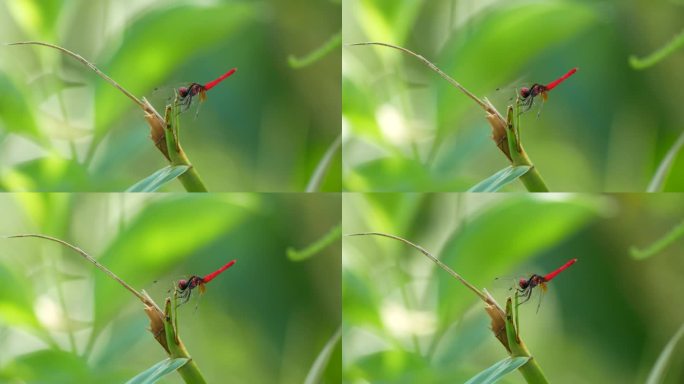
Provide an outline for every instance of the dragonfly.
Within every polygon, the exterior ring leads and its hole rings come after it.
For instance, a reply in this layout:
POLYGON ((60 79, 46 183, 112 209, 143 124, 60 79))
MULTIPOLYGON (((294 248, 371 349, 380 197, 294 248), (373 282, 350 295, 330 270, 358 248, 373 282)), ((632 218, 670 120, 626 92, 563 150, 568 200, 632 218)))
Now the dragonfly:
POLYGON ((194 97, 198 95, 200 102, 206 101, 206 92, 214 87, 227 78, 234 74, 237 70, 237 68, 232 68, 219 77, 203 85, 198 83, 190 83, 189 85, 180 87, 177 89, 180 100, 180 105, 183 106, 183 110, 187 110, 190 106, 194 97))
POLYGON ((536 83, 529 87, 524 87, 520 88, 519 95, 521 99, 521 104, 524 108, 522 112, 528 111, 532 106, 536 97, 541 95, 543 102, 547 101, 548 97, 548 93, 571 76, 577 72, 578 68, 573 68, 557 79, 547 84, 536 83))
POLYGON ((516 283, 515 289, 518 297, 520 299, 519 304, 522 304, 530 300, 534 291, 534 288, 539 287, 541 288, 541 293, 539 298, 539 302, 537 306, 537 313, 540 307, 542 296, 547 290, 547 283, 554 279, 559 274, 568 268, 576 262, 577 262, 577 258, 573 258, 558 268, 551 272, 544 275, 537 274, 533 274, 528 278, 520 278, 516 283))
MULTIPOLYGON (((197 95, 201 103, 204 102, 207 97, 206 93, 224 80, 233 75, 237 70, 237 68, 232 68, 212 81, 202 84, 194 82, 185 84, 176 88, 174 87, 178 97, 178 105, 181 107, 179 112, 184 112, 188 110, 197 95)), ((155 93, 170 89, 166 87, 160 87, 153 89, 155 93)), ((199 107, 196 114, 196 116, 199 112, 199 107)))
POLYGON ((236 260, 232 260, 220 267, 220 268, 202 277, 195 275, 192 276, 187 279, 182 279, 178 281, 176 288, 178 295, 181 300, 181 304, 186 303, 190 299, 192 291, 196 288, 198 288, 201 295, 206 291, 206 284, 207 284, 223 272, 235 264, 236 260))

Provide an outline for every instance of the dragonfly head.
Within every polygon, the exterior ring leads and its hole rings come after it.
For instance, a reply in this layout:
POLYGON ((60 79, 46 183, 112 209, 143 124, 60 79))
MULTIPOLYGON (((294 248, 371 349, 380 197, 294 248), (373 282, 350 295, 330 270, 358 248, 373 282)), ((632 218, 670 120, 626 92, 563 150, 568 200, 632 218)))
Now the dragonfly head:
POLYGON ((530 94, 530 88, 526 87, 522 87, 520 90, 520 94, 521 98, 526 99, 530 94))

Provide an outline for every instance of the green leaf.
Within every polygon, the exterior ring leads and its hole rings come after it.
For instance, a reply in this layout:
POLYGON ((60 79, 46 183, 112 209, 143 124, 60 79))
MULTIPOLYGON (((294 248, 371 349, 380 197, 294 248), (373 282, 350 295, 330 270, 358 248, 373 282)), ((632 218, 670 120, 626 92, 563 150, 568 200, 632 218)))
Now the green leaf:
POLYGON ((360 165, 348 173, 345 178, 345 188, 349 190, 360 191, 390 192, 431 191, 445 191, 464 190, 469 186, 460 180, 445 180, 441 178, 435 178, 428 167, 413 159, 396 156, 396 157, 376 159, 360 165))
MULTIPOLYGON (((174 195, 160 199, 152 200, 123 228, 104 251, 98 261, 132 285, 149 284, 171 267, 201 248, 223 236, 241 221, 249 211, 258 204, 257 196, 249 194, 204 194, 192 195, 174 195)), ((131 295, 102 273, 96 270, 96 322, 105 322, 118 312, 122 303, 131 300, 131 295)), ((222 265, 228 254, 228 249, 225 254, 205 255, 216 260, 216 265, 222 265)))
POLYGON ((527 362, 531 357, 517 357, 513 358, 509 357, 496 363, 478 374, 466 382, 466 384, 493 384, 509 373, 514 371, 527 362))
POLYGON ((310 384, 321 383, 325 371, 336 345, 341 341, 342 329, 340 326, 323 348, 316 359, 305 379, 305 384, 310 384))
POLYGON ((381 351, 370 354, 364 357, 351 366, 345 374, 346 382, 357 382, 362 379, 365 382, 376 383, 380 382, 389 383, 418 383, 435 382, 433 375, 440 373, 431 371, 429 363, 424 357, 412 352, 399 349, 381 351))
POLYGON ((185 165, 170 166, 170 165, 161 169, 130 187, 126 192, 154 192, 165 184, 175 179, 189 169, 189 166, 185 165))
POLYGON ((298 251, 291 247, 287 249, 287 256, 292 261, 302 261, 307 259, 318 253, 331 244, 341 239, 341 232, 342 234, 341 224, 339 224, 334 227, 326 234, 303 250, 298 251))
POLYGON ((88 175, 87 171, 83 165, 75 161, 54 154, 48 157, 39 158, 18 164, 13 168, 4 173, 0 177, 0 188, 12 191, 48 191, 52 192, 75 191, 73 190, 83 191, 88 189, 88 175))
POLYGON ((659 165, 656 172, 648 186, 647 192, 661 192, 663 184, 679 152, 684 145, 684 132, 682 132, 676 141, 667 153, 659 165))
POLYGON ((344 322, 356 325, 378 329, 383 329, 383 324, 377 303, 381 302, 382 297, 375 291, 370 274, 362 274, 362 271, 351 271, 343 268, 342 279, 343 277, 342 294, 344 313, 344 322))
POLYGON ((159 362, 153 366, 139 374, 125 383, 129 384, 153 384, 163 377, 175 371, 186 363, 190 359, 184 358, 176 358, 172 359, 166 359, 159 362))
MULTIPOLYGON (((32 288, 27 279, 20 276, 5 267, 4 264, 0 263, 0 280, 8 287, 12 287, 12 289, 0 289, 0 323, 11 326, 18 327, 34 331, 40 329, 40 324, 33 311, 33 301, 32 288)), ((18 240, 6 239, 5 242, 18 240)))
MULTIPOLYGON (((478 213, 469 221, 467 226, 463 226, 453 233, 440 253, 442 261, 476 286, 481 287, 492 282, 495 276, 504 274, 514 266, 559 243, 598 217, 607 213, 609 208, 608 201, 590 196, 581 196, 559 195, 555 197, 528 195, 519 195, 502 200, 498 203, 489 205, 487 209, 478 213)), ((463 297, 463 288, 447 274, 436 270, 439 281, 440 324, 447 324, 469 304, 469 300, 454 300, 453 297, 463 297)), ((570 259, 574 255, 562 255, 570 259)))
POLYGON ((662 383, 666 368, 670 362, 675 346, 684 335, 684 323, 666 345, 659 356, 652 369, 646 381, 646 384, 657 384, 662 383))
POLYGON ((351 2, 344 6, 349 6, 351 12, 356 14, 359 19, 359 23, 368 39, 372 41, 390 41, 398 43, 402 43, 410 33, 416 19, 420 14, 419 10, 423 7, 423 1, 410 1, 406 2, 391 0, 380 0, 376 1, 351 2))
POLYGON ((345 186, 348 190, 385 192, 404 191, 427 190, 425 186, 431 184, 428 170, 421 164, 411 159, 398 157, 384 158, 373 160, 358 166, 346 177, 345 186))
MULTIPOLYGON (((205 7, 191 6, 171 7, 147 13, 126 29, 126 38, 118 48, 118 52, 112 52, 111 60, 103 65, 100 69, 131 92, 138 95, 155 87, 171 72, 197 53, 223 41, 255 17, 256 7, 248 3, 232 3, 223 5, 205 7), (187 38, 189 33, 193 38, 187 38)), ((119 91, 103 81, 98 80, 95 93, 96 123, 96 140, 104 135, 121 113, 132 105, 119 91)), ((217 68, 217 74, 226 68, 217 68)))
POLYGON ((12 19, 21 27, 23 35, 36 36, 40 36, 48 40, 54 40, 57 30, 56 25, 63 20, 61 13, 66 7, 64 7, 64 1, 53 1, 27 0, 29 1, 13 2, 6 3, 6 10, 12 15, 12 19))
POLYGON ((341 147, 342 143, 342 137, 340 134, 333 143, 328 148, 316 167, 308 183, 307 182, 306 192, 318 192, 321 184, 326 174, 332 163, 332 159, 341 147))
POLYGON ((469 189, 468 192, 495 192, 504 186, 516 180, 530 169, 530 166, 520 165, 522 166, 509 166, 501 170, 469 189))
POLYGON ((12 95, 12 97, 3 97, 0 103, 0 120, 3 130, 22 135, 29 138, 35 142, 46 147, 49 143, 37 125, 34 114, 35 109, 32 106, 30 100, 25 99, 25 93, 21 91, 7 77, 0 73, 0 88, 8 95, 12 95))
POLYGON ((0 372, 0 377, 11 377, 16 382, 61 384, 84 383, 89 383, 96 382, 85 360, 71 353, 57 350, 43 350, 19 356, 14 360, 9 362, 0 372))

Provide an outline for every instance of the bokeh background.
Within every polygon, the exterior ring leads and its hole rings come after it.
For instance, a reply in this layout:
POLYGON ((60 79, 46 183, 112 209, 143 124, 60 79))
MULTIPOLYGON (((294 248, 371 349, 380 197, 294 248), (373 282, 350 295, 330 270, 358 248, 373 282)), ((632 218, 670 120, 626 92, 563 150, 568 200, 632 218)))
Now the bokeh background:
MULTIPOLYGON (((522 116, 522 138, 525 149, 553 191, 645 191, 657 168, 684 128, 684 112, 679 101, 684 99, 683 75, 684 53, 681 49, 647 70, 634 70, 627 61, 632 54, 642 58, 662 47, 681 31, 684 8, 681 1, 609 1, 399 0, 345 1, 343 9, 343 44, 374 41, 400 45, 426 57, 476 95, 489 98, 503 114, 516 86, 534 82, 547 83, 578 66, 579 72, 551 92, 538 120, 536 110, 522 116)), ((508 165, 508 161, 490 139, 491 130, 480 107, 416 59, 389 47, 343 46, 343 187, 349 191, 464 191, 508 165)), ((663 189, 674 191, 684 191, 684 156, 677 156, 663 189)), ((506 190, 525 190, 520 182, 510 184, 506 190)))
MULTIPOLYGON (((537 314, 537 299, 520 307, 521 337, 552 383, 643 383, 661 351, 684 322, 684 309, 679 304, 684 294, 682 255, 684 251, 683 237, 649 258, 637 260, 630 256, 630 247, 645 248, 684 222, 684 196, 668 194, 655 195, 515 194, 344 194, 343 230, 345 234, 374 231, 397 235, 424 247, 480 289, 485 288, 503 305, 511 282, 495 278, 549 273, 573 257, 579 261, 551 281, 537 314)), ((461 383, 508 356, 489 329, 490 321, 475 295, 418 251, 398 241, 376 236, 356 236, 343 239, 343 379, 350 383, 382 382, 403 383, 461 383)), ((661 383, 681 383, 684 376, 684 349, 679 342, 661 383)), ((500 382, 525 383, 521 375, 515 371, 500 382)))
MULTIPOLYGON (((207 285, 206 293, 179 308, 180 336, 209 383, 302 383, 324 346, 341 325, 340 267, 340 237, 306 260, 293 261, 285 255, 288 248, 304 249, 341 223, 340 196, 332 194, 303 196, 242 194, 178 196, 157 194, 0 194, 0 277, 4 287, 0 292, 0 383, 122 383, 167 357, 164 351, 148 331, 149 322, 138 299, 73 251, 53 242, 36 238, 5 239, 6 234, 41 233, 64 239, 86 251, 136 289, 146 289, 160 306, 174 282, 192 275, 206 275, 233 258, 238 262, 207 285)), ((337 343, 322 380, 327 383, 340 383, 341 343, 337 343)), ((183 383, 175 372, 161 382, 183 383)))
MULTIPOLYGON (((195 107, 183 115, 181 136, 184 149, 211 191, 303 191, 324 154, 340 134, 340 44, 307 67, 293 68, 288 61, 290 54, 302 59, 324 45, 341 30, 340 1, 275 0, 259 1, 183 1, 179 0, 69 1, 11 0, 0 3, 0 43, 35 40, 58 44, 88 59, 134 95, 149 98, 161 113, 172 88, 187 82, 207 83, 233 67, 239 68, 235 75, 210 91, 195 120, 195 107), (155 95, 156 87, 168 87, 155 95)), ((149 129, 138 106, 78 62, 48 47, 2 46, 0 57, 0 84, 6 96, 0 99, 0 189, 18 191, 123 191, 167 164, 149 140, 149 129)), ((338 150, 321 185, 321 191, 340 191, 340 154, 338 150)), ((169 191, 183 190, 177 181, 164 188, 169 191)))

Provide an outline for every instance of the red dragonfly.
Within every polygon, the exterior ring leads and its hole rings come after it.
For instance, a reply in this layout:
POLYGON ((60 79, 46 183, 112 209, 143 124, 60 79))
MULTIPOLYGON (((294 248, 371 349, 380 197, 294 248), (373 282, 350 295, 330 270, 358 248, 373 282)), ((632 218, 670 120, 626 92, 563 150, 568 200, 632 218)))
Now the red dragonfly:
POLYGON ((235 264, 236 260, 232 260, 215 271, 202 277, 194 275, 187 279, 181 279, 178 283, 176 288, 180 298, 181 298, 181 304, 186 302, 190 299, 191 293, 194 288, 199 287, 200 294, 204 293, 206 289, 205 285, 211 281, 224 271, 226 270, 235 264))
POLYGON ((523 112, 528 111, 532 106, 536 96, 541 95, 543 100, 546 101, 548 97, 548 92, 550 91, 575 73, 579 68, 573 68, 559 78, 545 85, 543 84, 536 83, 529 87, 522 87, 519 92, 521 99, 521 103, 524 108, 523 112))
MULTIPOLYGON (((541 287, 542 294, 546 292, 547 288, 546 284, 559 274, 577 261, 577 259, 575 258, 570 260, 557 269, 543 276, 542 275, 534 274, 527 279, 522 278, 518 281, 516 289, 518 293, 518 296, 522 298, 520 304, 527 302, 531 297, 534 288, 538 286, 541 287)), ((541 295, 537 310, 538 312, 541 302, 541 295)))
POLYGON ((190 106, 192 101, 195 96, 199 95, 200 102, 206 101, 206 92, 213 88, 225 79, 229 77, 236 72, 237 68, 232 68, 221 76, 203 85, 198 83, 191 83, 186 86, 179 87, 177 91, 180 98, 180 103, 183 111, 187 110, 190 106))

